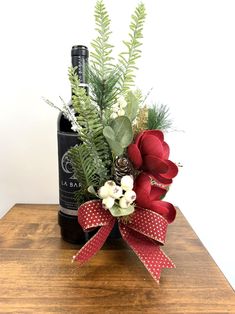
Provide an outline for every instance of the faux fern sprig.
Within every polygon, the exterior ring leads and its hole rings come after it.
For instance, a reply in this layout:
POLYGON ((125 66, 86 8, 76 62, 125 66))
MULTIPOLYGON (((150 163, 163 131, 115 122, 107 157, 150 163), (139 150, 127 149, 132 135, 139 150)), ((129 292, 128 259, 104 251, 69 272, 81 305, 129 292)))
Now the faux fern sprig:
POLYGON ((77 145, 73 147, 69 150, 69 157, 71 161, 72 164, 75 177, 78 179, 80 184, 80 188, 76 194, 76 198, 81 202, 86 201, 87 195, 87 189, 90 185, 91 186, 99 187, 100 183, 100 178, 98 174, 97 173, 97 166, 93 160, 91 163, 90 151, 89 147, 85 144, 80 144, 82 145, 77 145))
POLYGON ((91 46, 95 49, 90 53, 91 57, 90 67, 88 67, 87 72, 89 80, 90 92, 92 98, 96 103, 100 109, 101 117, 104 117, 104 110, 109 107, 113 104, 118 93, 118 89, 114 87, 116 87, 118 80, 119 82, 120 75, 112 62, 113 58, 111 55, 113 46, 109 42, 109 38, 111 33, 110 28, 110 19, 108 13, 104 4, 102 0, 98 0, 95 7, 95 14, 96 30, 98 34, 96 39, 91 42, 91 46))
POLYGON ((92 41, 91 45, 94 49, 94 51, 90 53, 91 58, 91 62, 99 75, 101 80, 104 80, 107 75, 113 67, 111 63, 113 59, 111 56, 113 46, 109 42, 109 38, 111 33, 110 28, 110 23, 111 21, 109 17, 108 13, 102 0, 98 0, 96 4, 95 9, 95 13, 96 31, 99 33, 96 39, 92 41))
MULTIPOLYGON (((88 153, 87 156, 87 161, 95 166, 94 176, 97 180, 97 176, 99 179, 99 184, 96 180, 93 184, 95 186, 100 186, 104 182, 105 182, 110 174, 110 164, 111 160, 109 147, 103 134, 103 126, 101 122, 100 116, 96 106, 91 102, 90 97, 86 95, 84 88, 80 87, 80 83, 76 72, 76 68, 69 68, 69 77, 71 84, 73 95, 72 99, 73 107, 77 115, 77 123, 80 127, 79 134, 80 137, 83 142, 85 148, 88 153)), ((73 161, 75 165, 75 161, 73 160, 73 161)))
POLYGON ((124 45, 127 47, 127 51, 120 53, 119 58, 119 63, 121 68, 122 74, 120 82, 120 87, 121 93, 127 92, 130 87, 134 85, 135 71, 137 69, 136 64, 137 59, 140 58, 141 54, 140 46, 142 45, 141 40, 143 36, 143 27, 146 15, 144 3, 140 3, 137 7, 133 15, 132 16, 132 20, 130 26, 129 41, 123 41, 124 45))
POLYGON ((126 94, 131 86, 134 85, 134 71, 137 69, 136 64, 136 60, 141 56, 141 52, 139 48, 142 44, 140 40, 143 36, 142 34, 145 17, 145 8, 143 4, 139 4, 131 18, 129 41, 124 41, 127 51, 120 53, 118 63, 118 65, 111 64, 113 59, 111 56, 113 46, 109 42, 109 38, 111 33, 110 28, 110 19, 104 4, 102 0, 98 0, 95 7, 95 13, 96 29, 98 33, 97 37, 91 44, 94 50, 91 54, 91 61, 88 73, 91 96, 100 109, 100 114, 102 118, 106 116, 112 106, 120 94, 126 94))

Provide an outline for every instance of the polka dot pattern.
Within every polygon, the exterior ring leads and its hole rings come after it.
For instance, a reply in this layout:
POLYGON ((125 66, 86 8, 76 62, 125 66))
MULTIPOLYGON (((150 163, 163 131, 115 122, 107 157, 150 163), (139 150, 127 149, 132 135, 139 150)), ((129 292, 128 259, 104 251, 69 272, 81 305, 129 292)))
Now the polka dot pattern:
MULTIPOLYGON (((152 276, 158 283, 162 267, 163 268, 173 268, 175 267, 171 260, 167 257, 161 249, 159 243, 164 245, 168 223, 163 217, 156 213, 144 208, 136 207, 135 212, 131 215, 131 219, 127 222, 120 220, 119 223, 119 228, 123 238, 138 256, 152 276)), ((93 201, 87 202, 80 206, 78 212, 78 221, 84 230, 88 230, 92 228, 100 226, 100 228, 97 232, 78 252, 73 259, 79 262, 80 266, 85 263, 101 249, 113 227, 116 220, 109 212, 102 207, 102 203, 99 199, 93 201)))
POLYGON ((160 215, 150 210, 138 207, 136 207, 134 212, 129 223, 128 222, 128 227, 133 229, 163 244, 164 244, 166 236, 166 234, 168 223, 166 219, 160 215))
POLYGON ((90 201, 83 204, 79 207, 78 212, 78 220, 83 229, 87 231, 88 230, 95 227, 102 226, 97 232, 78 252, 73 259, 79 262, 80 265, 84 264, 101 249, 113 227, 116 220, 112 216, 109 212, 102 207, 102 202, 99 200, 93 200, 95 201, 90 201))
POLYGON ((102 202, 99 200, 92 200, 94 201, 89 201, 81 205, 78 210, 78 221, 82 228, 87 231, 91 228, 97 227, 100 226, 104 226, 110 223, 111 220, 114 219, 111 215, 109 211, 104 209, 102 206, 102 202))
POLYGON ((174 268, 175 266, 171 260, 163 253, 160 247, 157 243, 136 231, 121 223, 120 224, 120 230, 123 238, 138 256, 146 268, 154 279, 159 282, 162 267, 163 268, 174 268))
POLYGON ((113 218, 109 225, 105 226, 102 226, 94 236, 82 247, 74 257, 74 260, 78 261, 81 266, 85 263, 99 251, 105 242, 114 225, 115 221, 113 218))

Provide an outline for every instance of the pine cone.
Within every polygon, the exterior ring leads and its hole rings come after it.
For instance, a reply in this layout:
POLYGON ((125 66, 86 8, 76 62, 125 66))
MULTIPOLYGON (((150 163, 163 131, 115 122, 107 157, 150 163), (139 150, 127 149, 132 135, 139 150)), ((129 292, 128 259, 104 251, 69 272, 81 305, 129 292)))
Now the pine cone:
POLYGON ((116 184, 120 185, 121 178, 126 175, 133 175, 133 170, 132 165, 128 158, 121 156, 116 159, 113 166, 113 174, 114 180, 116 183, 116 184))

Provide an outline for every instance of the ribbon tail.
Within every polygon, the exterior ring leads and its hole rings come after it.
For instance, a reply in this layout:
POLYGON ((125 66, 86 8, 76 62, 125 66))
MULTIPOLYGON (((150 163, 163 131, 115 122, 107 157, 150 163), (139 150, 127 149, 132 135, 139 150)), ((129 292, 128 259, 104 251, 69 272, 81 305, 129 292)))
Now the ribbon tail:
POLYGON ((131 229, 127 226, 123 224, 119 224, 120 231, 123 238, 136 254, 149 272, 154 279, 156 281, 159 283, 161 271, 162 268, 175 268, 175 265, 173 263, 165 254, 161 249, 160 245, 143 235, 131 229))
POLYGON ((73 258, 73 261, 78 261, 78 262, 80 266, 84 264, 85 263, 99 251, 105 242, 113 227, 116 219, 112 219, 109 224, 101 227, 100 228, 94 236, 81 248, 73 258))

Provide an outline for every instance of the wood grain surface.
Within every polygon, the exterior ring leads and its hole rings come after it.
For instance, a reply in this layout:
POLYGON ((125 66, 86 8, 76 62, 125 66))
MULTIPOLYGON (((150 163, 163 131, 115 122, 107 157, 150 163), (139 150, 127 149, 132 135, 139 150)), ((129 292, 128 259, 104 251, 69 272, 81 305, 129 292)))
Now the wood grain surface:
POLYGON ((162 271, 160 286, 155 282, 133 252, 128 248, 122 240, 118 240, 107 243, 88 264, 79 269, 76 263, 71 264, 71 259, 80 246, 65 243, 60 237, 60 231, 57 222, 57 205, 25 205, 21 204, 13 207, 0 221, 0 313, 102 313, 157 313, 161 314, 208 313, 218 314, 231 313, 235 314, 235 293, 183 216, 179 211, 175 222, 168 229, 167 241, 164 250, 173 260, 178 268, 174 269, 166 269, 162 271))

